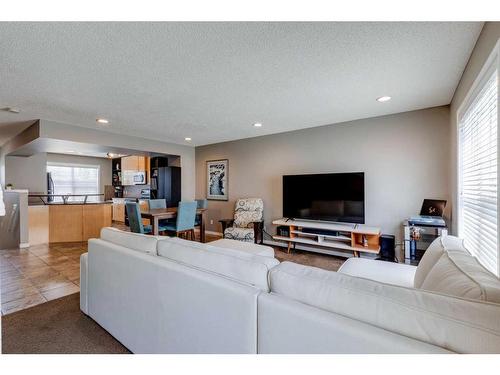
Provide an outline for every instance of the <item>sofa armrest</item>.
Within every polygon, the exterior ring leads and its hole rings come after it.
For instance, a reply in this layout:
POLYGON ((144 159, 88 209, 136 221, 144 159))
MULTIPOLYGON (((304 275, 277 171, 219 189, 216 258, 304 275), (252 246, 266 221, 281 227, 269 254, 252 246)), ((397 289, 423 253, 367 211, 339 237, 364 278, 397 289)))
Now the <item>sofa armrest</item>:
POLYGON ((234 219, 222 219, 218 221, 221 223, 222 227, 222 233, 224 234, 226 228, 233 226, 234 222, 234 219))
POLYGON ((88 253, 85 253, 80 256, 80 308, 82 312, 88 315, 88 253))
POLYGON ((356 277, 360 277, 363 278, 388 284, 410 288, 414 288, 414 280, 417 267, 405 264, 361 258, 350 258, 342 264, 337 272, 356 277))

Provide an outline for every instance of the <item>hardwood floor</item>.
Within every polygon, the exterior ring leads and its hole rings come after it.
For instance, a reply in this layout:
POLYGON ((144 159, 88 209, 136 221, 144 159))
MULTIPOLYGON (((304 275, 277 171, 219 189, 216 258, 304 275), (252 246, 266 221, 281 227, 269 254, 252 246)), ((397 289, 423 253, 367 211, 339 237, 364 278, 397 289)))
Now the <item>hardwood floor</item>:
MULTIPOLYGON (((80 280, 79 269, 79 259, 81 254, 87 252, 87 242, 51 244, 33 246, 26 249, 6 250, 0 251, 0 272, 1 314, 5 315, 78 292, 80 280)), ((336 271, 345 260, 345 258, 294 250, 291 254, 286 254, 286 248, 274 247, 276 258, 281 261, 289 261, 336 271)), ((220 237, 207 234, 205 239, 209 242, 219 239, 220 237)), ((125 225, 116 223, 112 225, 123 230, 129 230, 125 225)))

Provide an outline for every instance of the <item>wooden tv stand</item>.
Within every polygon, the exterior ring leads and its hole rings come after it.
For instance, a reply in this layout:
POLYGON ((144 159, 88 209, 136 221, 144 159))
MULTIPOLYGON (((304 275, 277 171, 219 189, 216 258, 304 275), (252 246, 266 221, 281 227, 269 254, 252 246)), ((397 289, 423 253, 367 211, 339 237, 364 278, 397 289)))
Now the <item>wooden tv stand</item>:
POLYGON ((380 250, 379 240, 380 236, 380 228, 369 226, 363 224, 335 223, 319 222, 299 220, 288 220, 284 218, 272 221, 274 225, 285 226, 289 226, 289 237, 285 237, 277 235, 273 236, 273 240, 284 241, 288 242, 288 254, 292 245, 301 244, 341 250, 352 251, 355 257, 359 257, 360 252, 378 254, 380 250), (311 233, 303 230, 305 228, 319 231, 327 231, 338 232, 334 234, 329 234, 311 233), (363 246, 363 236, 367 238, 368 246, 363 246))

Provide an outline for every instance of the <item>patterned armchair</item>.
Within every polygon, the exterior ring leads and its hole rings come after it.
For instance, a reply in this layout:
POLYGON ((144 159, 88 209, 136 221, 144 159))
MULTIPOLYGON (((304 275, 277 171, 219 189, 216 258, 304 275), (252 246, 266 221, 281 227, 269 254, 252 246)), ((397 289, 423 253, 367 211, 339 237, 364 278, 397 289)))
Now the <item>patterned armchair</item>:
POLYGON ((239 199, 236 201, 235 208, 234 219, 220 220, 224 238, 248 242, 263 243, 263 201, 259 198, 247 198, 245 199, 239 199))

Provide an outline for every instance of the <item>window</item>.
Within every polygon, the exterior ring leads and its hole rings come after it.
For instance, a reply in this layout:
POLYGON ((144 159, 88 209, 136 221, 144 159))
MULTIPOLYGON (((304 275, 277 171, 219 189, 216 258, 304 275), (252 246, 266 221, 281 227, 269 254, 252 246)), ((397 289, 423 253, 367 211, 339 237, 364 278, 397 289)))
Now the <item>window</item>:
MULTIPOLYGON (((53 194, 99 194, 99 166, 81 165, 74 165, 50 163, 47 166, 47 172, 51 173, 51 177, 54 185, 54 189, 53 194)), ((99 197, 89 197, 87 201, 94 201, 99 200, 99 197)), ((76 198, 72 200, 81 200, 81 198, 76 198)))
POLYGON ((496 47, 494 53, 490 58, 480 74, 476 83, 459 111, 458 123, 459 127, 458 142, 459 160, 458 235, 464 239, 466 246, 484 267, 498 276, 500 275, 498 237, 498 156, 498 50, 496 47))

